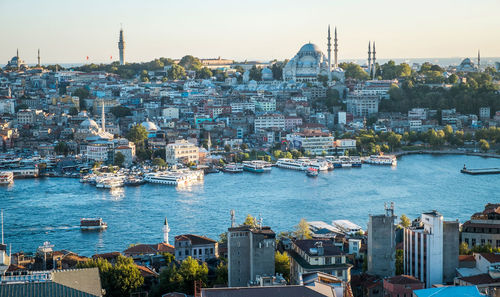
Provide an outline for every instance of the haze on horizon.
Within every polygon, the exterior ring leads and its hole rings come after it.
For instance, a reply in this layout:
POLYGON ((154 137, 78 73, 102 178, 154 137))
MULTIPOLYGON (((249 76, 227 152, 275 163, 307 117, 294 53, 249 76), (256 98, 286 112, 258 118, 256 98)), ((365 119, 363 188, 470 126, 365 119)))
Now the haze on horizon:
POLYGON ((121 22, 124 30, 126 46, 125 55, 127 62, 149 61, 159 57, 179 58, 187 54, 203 58, 221 57, 239 60, 280 60, 292 58, 302 45, 310 41, 326 52, 326 37, 328 24, 338 28, 339 60, 366 58, 368 40, 376 40, 377 58, 475 57, 479 48, 483 57, 500 56, 500 40, 497 36, 500 25, 500 0, 432 0, 411 1, 383 0, 313 0, 309 1, 289 0, 262 1, 204 0, 181 1, 159 0, 138 1, 130 0, 99 0, 77 1, 51 0, 42 1, 32 0, 9 1, 0 0, 0 64, 5 64, 19 49, 21 58, 28 63, 36 63, 37 48, 41 50, 42 64, 61 63, 84 63, 87 55, 90 62, 98 63, 118 60, 117 42, 121 22))

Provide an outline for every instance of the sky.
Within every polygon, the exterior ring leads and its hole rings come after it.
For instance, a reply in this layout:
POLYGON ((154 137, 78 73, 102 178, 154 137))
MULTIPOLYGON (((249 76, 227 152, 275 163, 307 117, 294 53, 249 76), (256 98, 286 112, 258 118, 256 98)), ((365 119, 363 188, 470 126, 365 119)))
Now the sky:
POLYGON ((377 58, 476 57, 479 48, 483 57, 500 57, 499 19, 500 0, 316 0, 141 0, 0 0, 0 64, 4 64, 15 55, 18 47, 22 59, 29 63, 36 63, 37 48, 41 50, 42 64, 63 63, 85 63, 87 55, 90 62, 108 62, 119 59, 117 45, 121 23, 124 30, 126 46, 125 52, 126 60, 132 62, 149 61, 158 57, 179 58, 187 54, 203 58, 221 57, 239 60, 280 60, 292 58, 304 43, 311 42, 317 44, 326 55, 326 37, 328 25, 337 26, 339 42, 339 59, 345 60, 365 58, 369 40, 376 40, 377 58))

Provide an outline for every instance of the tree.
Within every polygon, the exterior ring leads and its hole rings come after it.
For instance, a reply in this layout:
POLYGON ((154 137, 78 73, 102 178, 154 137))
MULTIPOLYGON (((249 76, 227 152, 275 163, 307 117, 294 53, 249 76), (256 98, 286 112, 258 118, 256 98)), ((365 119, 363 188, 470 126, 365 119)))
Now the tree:
POLYGON ((396 259, 395 263, 396 269, 396 275, 400 275, 404 273, 404 251, 401 249, 397 249, 396 252, 396 259))
POLYGON ((248 145, 244 143, 242 143, 240 147, 242 150, 247 150, 248 149, 248 145))
POLYGON ((250 69, 249 74, 249 79, 251 80, 260 81, 262 80, 262 76, 261 69, 257 68, 255 65, 250 69))
POLYGON ((257 221, 252 215, 248 214, 247 214, 246 218, 243 224, 244 225, 252 227, 256 227, 257 225, 257 221))
POLYGON ((312 238, 311 233, 309 226, 309 225, 305 219, 303 218, 299 221, 298 225, 295 226, 294 237, 298 239, 310 239, 312 238))
POLYGON ((286 251, 285 250, 282 254, 278 251, 276 251, 275 254, 275 272, 278 273, 282 274, 284 278, 288 281, 290 281, 290 260, 288 255, 286 251))
POLYGON ((134 126, 133 126, 127 134, 126 138, 130 141, 134 142, 137 146, 142 146, 144 142, 148 137, 148 133, 146 129, 146 128, 139 124, 138 124, 134 126))
POLYGON ((485 153, 489 151, 490 147, 490 146, 487 140, 483 139, 479 139, 481 140, 479 142, 481 151, 485 153))
POLYGON ((201 281, 203 286, 207 284, 208 268, 205 262, 200 265, 198 261, 194 259, 189 256, 189 257, 183 260, 179 268, 179 273, 182 277, 184 279, 182 288, 185 293, 192 295, 194 292, 194 281, 201 281))
POLYGON ((468 255, 469 253, 469 248, 467 243, 466 242, 462 242, 461 244, 460 242, 459 249, 459 255, 468 255))
POLYGON ((167 165, 165 161, 161 158, 158 157, 154 159, 153 160, 152 162, 154 166, 165 167, 167 165))
POLYGON ((400 219, 400 223, 399 223, 402 227, 406 228, 410 227, 411 223, 411 220, 404 214, 402 215, 401 215, 400 219))
POLYGON ((190 70, 197 71, 201 70, 203 65, 199 59, 191 55, 187 55, 183 57, 182 57, 180 61, 179 62, 179 66, 181 66, 185 69, 190 70))
POLYGON ((89 268, 98 267, 102 284, 102 285, 106 292, 105 296, 110 297, 128 296, 145 282, 139 270, 131 258, 126 257, 119 255, 116 263, 113 267, 107 260, 101 258, 89 260, 85 262, 81 262, 76 266, 79 268, 89 268))
POLYGON ((227 143, 224 147, 224 149, 226 152, 230 152, 231 150, 231 146, 228 144, 227 143))
POLYGON ((367 72, 362 69, 359 65, 351 62, 352 63, 347 63, 343 62, 345 63, 340 63, 339 65, 345 72, 345 76, 346 78, 350 78, 358 80, 366 80, 370 78, 370 77, 367 72))
POLYGON ((216 277, 215 284, 223 285, 227 285, 228 281, 228 265, 222 261, 218 264, 218 265, 216 269, 216 277))
POLYGON ((114 116, 118 118, 128 116, 132 114, 130 109, 126 107, 118 105, 120 106, 111 107, 110 111, 114 116))
POLYGON ((209 68, 205 67, 204 67, 199 71, 197 73, 197 78, 204 79, 208 79, 212 77, 213 76, 212 72, 209 68))
POLYGON ((57 154, 67 156, 67 155, 69 152, 69 148, 66 142, 65 142, 59 141, 54 148, 54 150, 57 154))
POLYGON ((170 80, 177 80, 182 79, 186 76, 186 72, 185 69, 181 66, 176 64, 173 64, 167 73, 169 81, 170 80))
POLYGON ((71 107, 69 110, 69 115, 70 115, 74 116, 78 114, 78 109, 75 107, 71 107))
POLYGON ((125 156, 120 152, 118 152, 115 154, 114 161, 114 165, 121 167, 123 167, 123 164, 125 160, 125 156))

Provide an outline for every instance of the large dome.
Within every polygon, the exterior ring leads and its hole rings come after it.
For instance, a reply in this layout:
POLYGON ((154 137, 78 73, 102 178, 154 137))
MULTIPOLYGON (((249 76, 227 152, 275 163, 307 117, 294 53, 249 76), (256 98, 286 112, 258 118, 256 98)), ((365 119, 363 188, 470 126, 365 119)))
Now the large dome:
POLYGON ((81 128, 94 129, 98 130, 99 128, 98 124, 93 120, 89 118, 87 118, 87 119, 82 122, 81 122, 80 126, 81 128))
POLYGON ((152 122, 148 121, 145 121, 140 124, 149 132, 156 131, 158 130, 158 129, 156 125, 152 122))
POLYGON ((299 51, 299 53, 303 53, 320 52, 320 50, 318 46, 314 44, 310 43, 306 43, 308 44, 303 45, 299 51))

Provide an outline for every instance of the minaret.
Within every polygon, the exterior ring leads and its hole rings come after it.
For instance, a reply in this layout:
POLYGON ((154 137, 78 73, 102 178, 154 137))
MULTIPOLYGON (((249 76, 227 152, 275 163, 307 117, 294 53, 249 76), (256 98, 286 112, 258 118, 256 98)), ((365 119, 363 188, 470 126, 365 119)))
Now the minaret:
POLYGON ((368 72, 370 76, 371 74, 372 69, 371 66, 372 66, 371 61, 371 43, 369 40, 368 51, 368 72))
POLYGON ((124 58, 124 54, 125 44, 123 34, 123 30, 121 27, 120 31, 119 40, 118 44, 119 52, 120 65, 124 65, 125 61, 124 58))
POLYGON ((209 155, 211 152, 211 148, 212 144, 211 139, 211 135, 209 131, 208 136, 207 144, 209 155))
POLYGON ((3 217, 4 217, 3 214, 3 208, 0 212, 1 212, 1 243, 3 246, 4 242, 4 225, 3 220, 4 222, 3 217))
POLYGON ((102 101, 102 109, 101 120, 102 128, 102 132, 105 132, 106 131, 105 126, 105 113, 104 102, 104 98, 102 101))
POLYGON ((328 59, 328 67, 329 75, 331 72, 331 42, 330 25, 328 27, 327 47, 328 59))
POLYGON ((334 63, 335 69, 338 68, 338 44, 337 33, 337 29, 335 26, 334 37, 334 63))
POLYGON ((477 58, 478 64, 478 70, 482 69, 481 68, 480 59, 480 50, 478 50, 478 60, 477 58))
POLYGON ((231 226, 232 228, 236 227, 235 212, 236 211, 232 210, 230 211, 231 219, 231 226))
POLYGON ((17 49, 16 56, 19 61, 19 51, 17 47, 17 49))
POLYGON ((38 49, 38 55, 37 59, 38 63, 37 62, 37 67, 41 67, 40 60, 40 49, 38 49))
POLYGON ((170 230, 166 216, 165 219, 163 229, 163 242, 168 244, 169 242, 169 234, 170 230))
POLYGON ((375 41, 373 43, 373 53, 372 51, 373 57, 372 61, 373 65, 373 80, 375 80, 376 72, 376 56, 375 41))

